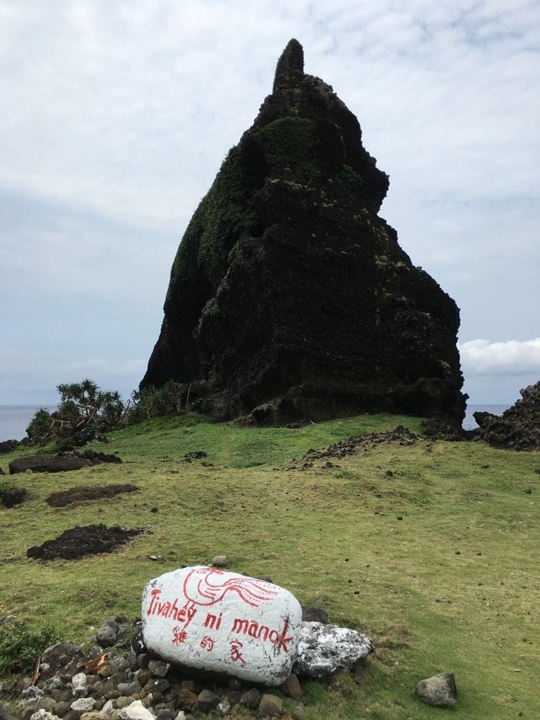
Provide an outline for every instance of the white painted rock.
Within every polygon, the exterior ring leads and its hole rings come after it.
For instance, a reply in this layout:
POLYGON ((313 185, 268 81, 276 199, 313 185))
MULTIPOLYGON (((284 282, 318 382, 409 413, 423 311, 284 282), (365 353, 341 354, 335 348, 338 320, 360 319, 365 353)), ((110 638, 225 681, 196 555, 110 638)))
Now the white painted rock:
POLYGON ((196 566, 173 571, 150 581, 143 590, 142 613, 142 630, 144 642, 148 649, 167 661, 192 668, 214 672, 268 685, 279 685, 289 676, 296 655, 302 616, 300 604, 290 592, 274 584, 210 567, 196 566))
POLYGON ((318 678, 340 671, 349 671, 358 662, 374 650, 371 638, 351 629, 318 622, 303 622, 301 627, 297 658, 294 667, 294 672, 300 675, 318 678))

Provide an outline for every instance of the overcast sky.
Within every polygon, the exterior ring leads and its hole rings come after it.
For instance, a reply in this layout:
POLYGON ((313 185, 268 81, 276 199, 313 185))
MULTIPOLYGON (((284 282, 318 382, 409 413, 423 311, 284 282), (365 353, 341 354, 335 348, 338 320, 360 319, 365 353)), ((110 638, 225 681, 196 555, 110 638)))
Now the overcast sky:
POLYGON ((397 230, 401 247, 454 298, 461 310, 460 352, 470 403, 514 403, 521 388, 540 379, 540 200, 540 0, 187 0, 0 0, 0 307, 1 311, 0 404, 57 402, 56 384, 91 378, 105 390, 120 390, 126 400, 141 380, 160 329, 171 264, 190 217, 209 188, 226 153, 252 123, 272 85, 276 61, 291 36, 304 45, 305 71, 327 81, 361 122, 364 145, 390 177, 390 189, 379 213, 397 230))

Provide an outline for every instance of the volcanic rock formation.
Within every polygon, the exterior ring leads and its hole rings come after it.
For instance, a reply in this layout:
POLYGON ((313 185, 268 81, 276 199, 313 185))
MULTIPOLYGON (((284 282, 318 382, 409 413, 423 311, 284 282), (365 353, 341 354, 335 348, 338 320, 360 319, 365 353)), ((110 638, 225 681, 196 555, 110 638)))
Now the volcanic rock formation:
POLYGON ((475 434, 494 447, 527 451, 540 449, 540 381, 519 391, 522 398, 517 400, 515 404, 499 416, 486 412, 475 412, 473 415, 480 428, 475 434))
POLYGON ((223 420, 243 417, 260 424, 282 424, 300 419, 321 419, 361 412, 396 411, 425 416, 442 415, 460 424, 464 414, 465 400, 456 341, 460 314, 455 303, 426 272, 414 265, 398 244, 396 232, 377 214, 388 189, 388 177, 363 147, 358 120, 325 82, 303 72, 303 47, 292 39, 278 61, 272 94, 266 98, 254 123, 228 154, 208 194, 202 200, 185 233, 174 262, 164 308, 165 319, 140 388, 160 387, 171 379, 189 386, 190 406, 223 420))

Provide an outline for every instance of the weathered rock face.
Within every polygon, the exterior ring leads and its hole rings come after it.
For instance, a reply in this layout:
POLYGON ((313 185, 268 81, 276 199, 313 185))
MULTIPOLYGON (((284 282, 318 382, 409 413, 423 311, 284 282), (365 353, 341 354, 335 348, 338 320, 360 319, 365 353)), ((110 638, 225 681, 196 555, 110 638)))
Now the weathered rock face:
POLYGON ((484 440, 494 447, 527 451, 540 449, 540 382, 520 390, 521 398, 500 416, 485 412, 475 412, 474 417, 480 428, 476 435, 484 440))
POLYGON ((317 678, 323 677, 338 672, 348 672, 357 663, 365 658, 374 648, 371 638, 351 629, 318 622, 303 622, 299 641, 297 658, 294 665, 295 674, 317 678))
POLYGON ((145 646, 160 657, 181 667, 235 677, 268 685, 278 685, 284 682, 290 674, 296 654, 302 617, 302 609, 295 597, 285 589, 268 582, 208 567, 198 566, 172 571, 150 581, 144 588, 142 606, 142 633, 145 646))
POLYGON ((190 385, 190 405, 224 420, 246 416, 257 423, 280 424, 301 418, 320 419, 358 412, 399 411, 426 416, 441 414, 460 423, 464 415, 465 402, 456 341, 460 315, 455 303, 426 272, 414 266, 398 244, 396 232, 377 214, 388 189, 388 179, 362 145, 359 122, 324 81, 304 73, 302 46, 292 39, 278 62, 272 95, 266 98, 254 123, 228 155, 211 188, 190 221, 174 262, 164 308, 165 320, 140 387, 161 386, 170 379, 190 385))

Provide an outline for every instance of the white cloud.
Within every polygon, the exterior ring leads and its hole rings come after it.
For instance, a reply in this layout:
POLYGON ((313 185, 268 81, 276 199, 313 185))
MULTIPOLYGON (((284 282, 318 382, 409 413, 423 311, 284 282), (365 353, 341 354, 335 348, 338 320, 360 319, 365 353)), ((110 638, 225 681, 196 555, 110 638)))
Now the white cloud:
MULTIPOLYGON (((540 130, 540 5, 537 0, 456 0, 452 2, 377 0, 234 0, 73 0, 46 4, 41 0, 1 0, 0 7, 0 303, 3 347, 23 353, 50 352, 41 362, 51 387, 68 379, 55 373, 93 356, 109 363, 113 381, 129 358, 146 358, 126 373, 135 388, 158 335, 170 267, 185 226, 212 181, 226 153, 251 124, 271 87, 276 60, 291 36, 304 44, 306 71, 329 82, 361 123, 364 145, 392 181, 382 210, 414 264, 422 265, 460 305, 463 337, 532 337, 537 334, 539 244, 540 130), (63 360, 60 366, 52 357, 57 349, 63 360)), ((2 375, 1 403, 6 389, 29 386, 31 376, 41 383, 30 364, 20 363, 2 375)), ((467 344, 462 343, 465 372, 479 379, 478 368, 498 366, 497 378, 521 365, 492 360, 469 364, 467 344)))
POLYGON ((424 1, 409 4, 336 2, 330 12, 324 2, 290 4, 288 0, 259 3, 255 8, 248 2, 161 2, 115 3, 77 1, 66 6, 27 2, 0 34, 1 93, 7 104, 0 119, 1 183, 121 219, 167 228, 186 220, 218 168, 221 158, 254 118, 264 95, 270 90, 274 62, 291 33, 305 43, 307 71, 327 78, 370 130, 369 143, 382 148, 382 166, 400 174, 410 191, 435 196, 442 192, 459 197, 496 196, 523 191, 537 174, 538 161, 536 115, 540 66, 533 52, 535 4, 525 3, 504 11, 499 2, 459 3, 443 8, 424 1), (478 34, 485 28, 495 28, 485 37, 478 34), (509 172, 519 163, 520 173, 509 172))
POLYGON ((493 342, 483 339, 473 340, 458 344, 463 370, 466 375, 484 375, 499 376, 537 374, 538 381, 540 381, 540 337, 530 340, 522 341, 512 340, 504 342, 493 342))

